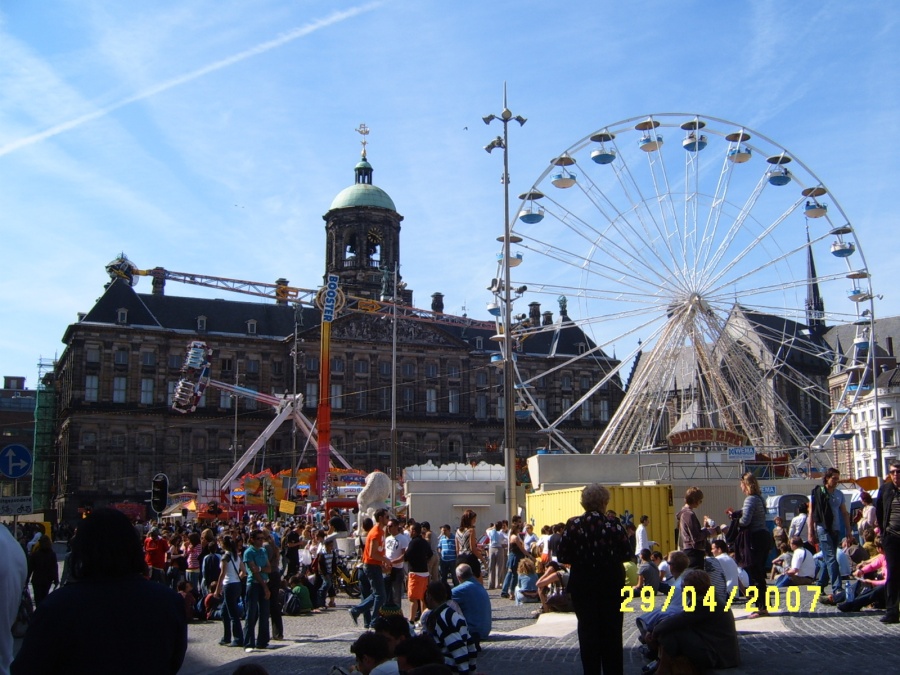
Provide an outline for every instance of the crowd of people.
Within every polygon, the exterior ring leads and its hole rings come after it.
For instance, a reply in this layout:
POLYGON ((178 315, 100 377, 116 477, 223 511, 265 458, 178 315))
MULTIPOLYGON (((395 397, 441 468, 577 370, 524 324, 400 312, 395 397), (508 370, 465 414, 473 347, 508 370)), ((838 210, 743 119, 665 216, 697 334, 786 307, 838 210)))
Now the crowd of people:
MULTIPOLYGON (((779 588, 817 584, 824 589, 822 601, 850 613, 872 605, 886 609, 881 621, 897 624, 897 566, 900 537, 900 463, 894 463, 876 498, 865 495, 854 527, 835 469, 827 470, 808 503, 788 524, 778 518, 770 530, 759 484, 751 472, 741 476, 742 505, 726 512, 728 523, 722 527, 696 512, 703 502, 703 490, 692 486, 676 516, 678 548, 664 556, 650 537, 650 519, 644 515, 634 529, 609 508, 609 490, 592 484, 582 492, 583 514, 536 532, 530 523, 498 521, 479 529, 476 513, 465 510, 457 527, 445 524, 433 532, 430 523, 398 519, 384 508, 351 524, 347 515, 336 511, 318 528, 302 520, 223 522, 204 528, 184 524, 167 527, 131 522, 117 510, 97 509, 69 537, 71 552, 61 579, 50 537, 35 527, 15 541, 5 527, 0 534, 0 548, 9 551, 4 586, 13 595, 30 580, 37 609, 10 672, 63 672, 79 662, 90 663, 93 641, 85 635, 84 611, 106 627, 118 614, 119 600, 144 608, 135 632, 133 612, 117 621, 133 632, 130 638, 111 636, 123 658, 136 636, 159 635, 166 645, 141 672, 177 672, 185 653, 187 624, 195 620, 220 621, 223 630, 219 645, 257 651, 284 637, 283 614, 314 614, 334 607, 335 584, 341 570, 360 600, 348 610, 353 623, 367 629, 351 647, 358 672, 380 674, 400 672, 475 672, 479 653, 492 631, 491 590, 517 604, 535 603, 534 617, 546 612, 573 612, 577 619, 581 661, 586 673, 617 673, 623 670, 621 591, 667 595, 672 603, 639 616, 638 627, 648 673, 735 666, 741 659, 731 604, 757 598, 754 616, 765 616, 767 582, 779 588), (684 609, 685 590, 717 600, 684 609), (67 661, 61 662, 58 641, 47 647, 61 633, 67 661), (337 549, 350 552, 350 568, 337 549)), ((9 663, 12 647, 0 639, 0 658, 9 663)))

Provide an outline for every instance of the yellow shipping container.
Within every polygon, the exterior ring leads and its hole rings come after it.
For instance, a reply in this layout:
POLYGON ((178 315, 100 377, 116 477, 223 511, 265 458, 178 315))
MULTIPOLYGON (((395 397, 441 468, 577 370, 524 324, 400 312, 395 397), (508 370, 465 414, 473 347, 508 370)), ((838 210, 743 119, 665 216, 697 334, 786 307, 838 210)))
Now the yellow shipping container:
MULTIPOLYGON (((608 508, 614 510, 625 524, 633 524, 636 528, 642 515, 647 515, 650 519, 648 530, 650 539, 658 543, 656 549, 665 554, 676 548, 675 529, 675 511, 672 487, 668 485, 658 485, 638 486, 628 485, 624 486, 606 486, 610 491, 611 498, 608 508)), ((526 503, 527 520, 535 526, 536 534, 545 525, 551 525, 563 522, 584 512, 580 504, 582 487, 527 494, 526 503)))

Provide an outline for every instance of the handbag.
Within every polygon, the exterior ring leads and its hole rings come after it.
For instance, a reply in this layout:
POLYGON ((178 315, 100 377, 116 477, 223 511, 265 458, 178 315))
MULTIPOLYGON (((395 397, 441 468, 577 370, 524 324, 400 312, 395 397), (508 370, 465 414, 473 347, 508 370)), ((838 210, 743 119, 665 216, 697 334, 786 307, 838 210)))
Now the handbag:
POLYGON ((20 603, 16 616, 12 624, 11 629, 12 636, 17 639, 23 638, 30 624, 34 609, 33 602, 26 586, 22 592, 20 603))

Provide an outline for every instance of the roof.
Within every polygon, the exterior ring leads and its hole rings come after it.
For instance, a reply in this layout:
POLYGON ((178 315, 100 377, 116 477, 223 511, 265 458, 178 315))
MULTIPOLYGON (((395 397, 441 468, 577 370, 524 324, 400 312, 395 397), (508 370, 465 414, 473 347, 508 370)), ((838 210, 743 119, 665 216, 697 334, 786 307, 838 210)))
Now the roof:
POLYGON ((334 199, 329 210, 344 208, 365 207, 376 207, 396 211, 395 203, 384 190, 374 185, 363 183, 357 183, 341 191, 334 199))

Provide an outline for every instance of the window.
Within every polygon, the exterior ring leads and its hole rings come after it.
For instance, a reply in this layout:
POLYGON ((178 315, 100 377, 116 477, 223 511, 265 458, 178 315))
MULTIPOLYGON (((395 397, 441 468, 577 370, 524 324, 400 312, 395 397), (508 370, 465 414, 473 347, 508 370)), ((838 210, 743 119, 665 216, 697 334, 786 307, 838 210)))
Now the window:
POLYGON ((80 484, 82 488, 91 489, 96 489, 94 471, 94 461, 85 459, 81 461, 80 474, 80 484))
MULTIPOLYGON (((244 398, 244 405, 245 409, 250 410, 256 410, 258 406, 257 405, 257 401, 253 398, 244 398)), ((255 392, 258 390, 253 387, 245 387, 249 390, 255 392)))
POLYGON ((479 419, 485 419, 487 416, 487 396, 484 394, 478 394, 476 397, 476 404, 475 417, 479 419))
POLYGON ((224 391, 220 391, 219 402, 219 407, 225 409, 231 409, 232 405, 232 395, 224 391))
POLYGON ((605 399, 601 399, 599 402, 600 407, 599 416, 600 421, 604 422, 608 422, 610 418, 609 405, 609 401, 605 399))
POLYGON ((425 367, 425 373, 427 378, 436 378, 438 375, 438 365, 434 363, 428 363, 425 367))
POLYGON ((220 358, 220 369, 223 373, 227 372, 231 372, 233 369, 233 359, 230 357, 226 358, 220 358))
POLYGON ((206 398, 207 394, 207 390, 204 390, 197 404, 197 407, 200 408, 206 407, 207 403, 207 399, 206 398))
POLYGON ((414 390, 409 387, 405 387, 402 392, 402 404, 404 412, 412 412, 414 408, 414 390))
POLYGON ((207 317, 202 315, 197 317, 197 332, 205 332, 207 329, 207 317))
POLYGON ((433 388, 427 388, 426 391, 426 413, 437 413, 437 390, 433 388))
POLYGON ((497 419, 505 419, 505 396, 498 396, 497 403, 497 410, 496 415, 497 419))
POLYGON ((894 417, 894 413, 893 408, 886 407, 880 409, 880 415, 882 419, 888 419, 894 417))
POLYGON ((284 372, 284 365, 283 361, 279 360, 272 361, 272 373, 273 377, 279 377, 283 376, 284 372))
POLYGON ((483 338, 481 337, 476 337, 475 340, 475 349, 479 351, 483 351, 483 338))
POLYGON ((450 389, 448 392, 448 412, 451 414, 459 414, 459 397, 460 393, 458 389, 450 389))
POLYGON ((391 375, 392 371, 392 367, 391 362, 387 361, 380 361, 378 365, 379 369, 379 375, 386 377, 391 375))
POLYGON ((894 433, 894 429, 883 429, 882 432, 883 440, 882 447, 890 447, 895 445, 894 433))
POLYGON ((331 383, 331 407, 336 410, 343 408, 343 385, 339 383, 331 383))
POLYGON ((129 359, 129 351, 126 349, 117 349, 114 353, 114 365, 128 365, 129 359))
POLYGON ((589 400, 583 403, 580 408, 581 411, 580 414, 581 421, 586 422, 591 422, 591 401, 589 400))
POLYGON ((126 399, 127 383, 127 377, 113 377, 113 403, 124 403, 126 399))
POLYGON ((97 436, 96 432, 92 431, 83 431, 81 435, 81 445, 85 448, 94 448, 97 443, 97 436))
POLYGON ((318 404, 318 383, 311 382, 306 384, 305 391, 304 406, 308 408, 316 408, 318 404))
POLYGON ((99 378, 95 375, 89 375, 85 377, 85 389, 84 398, 85 402, 95 402, 98 400, 99 386, 99 378))
POLYGON ((156 365, 156 353, 152 351, 142 351, 140 354, 140 360, 141 366, 152 367, 156 365))
POLYGON ((545 417, 547 416, 547 401, 545 397, 537 397, 535 400, 538 409, 542 412, 545 417))
POLYGON ((357 375, 367 375, 369 372, 369 364, 368 360, 362 359, 357 359, 354 363, 354 370, 357 375))
POLYGON ((487 373, 483 370, 479 370, 476 375, 476 386, 483 387, 487 386, 487 373))
POLYGON ((447 374, 448 378, 457 379, 460 377, 460 369, 459 365, 453 364, 448 364, 447 369, 447 374))
POLYGON ((150 432, 142 432, 137 434, 136 443, 137 448, 144 450, 149 450, 153 448, 154 444, 154 435, 150 432))
POLYGON ((365 390, 360 390, 356 392, 356 410, 359 412, 365 412, 367 409, 367 396, 365 390))
POLYGON ((87 347, 85 351, 85 358, 87 363, 100 363, 100 347, 87 347))
POLYGON ((127 324, 128 310, 125 308, 119 308, 117 311, 117 324, 127 324))
POLYGON ((566 391, 572 390, 572 377, 568 374, 564 374, 561 378, 561 388, 566 391))
POLYGON ((572 399, 570 398, 565 398, 565 397, 561 399, 561 412, 565 412, 566 411, 571 407, 572 403, 572 399))
POLYGON ((404 362, 401 367, 401 374, 405 377, 411 377, 415 376, 416 369, 415 368, 415 364, 411 362, 404 362))
POLYGON ((392 409, 392 393, 390 387, 383 387, 379 389, 379 411, 384 412, 388 411, 392 409))
POLYGON ((590 389, 591 385, 591 381, 589 377, 584 375, 580 377, 580 386, 582 390, 586 390, 590 389))
POLYGON ((331 360, 331 369, 333 373, 344 373, 344 360, 340 357, 333 357, 331 360))
POLYGON ((141 381, 140 403, 147 405, 154 403, 154 380, 151 378, 142 378, 141 381))
POLYGON ((257 335, 257 320, 248 320, 246 323, 247 327, 247 331, 248 335, 257 335))
POLYGON ((169 380, 167 384, 167 404, 170 408, 174 402, 174 394, 177 382, 173 380, 169 380))
POLYGON ((246 374, 259 374, 260 370, 260 360, 256 359, 248 359, 246 362, 246 374))
POLYGON ((319 361, 317 357, 307 357, 306 362, 306 367, 307 371, 315 372, 319 370, 319 361))
POLYGON ((167 358, 167 364, 169 369, 175 370, 179 370, 182 368, 184 360, 184 355, 180 353, 170 353, 167 358))

